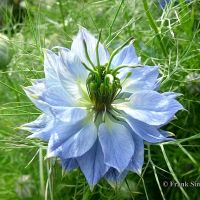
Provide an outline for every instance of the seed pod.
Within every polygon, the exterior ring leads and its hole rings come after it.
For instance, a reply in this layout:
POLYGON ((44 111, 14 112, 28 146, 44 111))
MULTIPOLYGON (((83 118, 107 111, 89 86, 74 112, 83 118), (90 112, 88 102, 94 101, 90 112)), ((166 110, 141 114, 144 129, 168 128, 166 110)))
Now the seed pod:
POLYGON ((33 184, 33 180, 32 180, 30 175, 23 175, 19 177, 16 182, 15 190, 18 196, 23 199, 26 198, 31 198, 33 194, 34 185, 33 184))
POLYGON ((9 41, 8 37, 2 34, 0 34, 0 70, 5 70, 7 66, 10 62, 12 58, 12 54, 9 41))
POLYGON ((191 95, 195 95, 196 96, 200 94, 200 74, 195 72, 192 72, 188 74, 185 79, 186 85, 186 87, 188 91, 191 95))

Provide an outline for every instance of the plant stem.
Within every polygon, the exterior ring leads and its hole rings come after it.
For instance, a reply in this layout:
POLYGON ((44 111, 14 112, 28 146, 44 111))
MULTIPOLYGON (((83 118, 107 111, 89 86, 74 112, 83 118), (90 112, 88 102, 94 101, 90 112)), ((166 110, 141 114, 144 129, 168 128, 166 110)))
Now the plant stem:
POLYGON ((44 177, 43 162, 43 158, 42 147, 40 147, 39 150, 39 167, 40 181, 40 192, 42 197, 44 197, 45 192, 44 181, 44 177))
POLYGON ((149 21, 151 27, 154 31, 155 33, 161 48, 163 53, 166 58, 168 54, 164 44, 161 37, 160 33, 157 27, 156 23, 153 18, 153 16, 152 16, 150 11, 149 8, 147 1, 148 0, 141 0, 143 1, 143 5, 146 13, 146 15, 149 21))
POLYGON ((15 87, 14 84, 10 78, 8 74, 9 73, 5 73, 5 76, 8 82, 11 86, 10 88, 13 89, 14 92, 16 97, 16 101, 19 102, 19 96, 18 92, 15 87))

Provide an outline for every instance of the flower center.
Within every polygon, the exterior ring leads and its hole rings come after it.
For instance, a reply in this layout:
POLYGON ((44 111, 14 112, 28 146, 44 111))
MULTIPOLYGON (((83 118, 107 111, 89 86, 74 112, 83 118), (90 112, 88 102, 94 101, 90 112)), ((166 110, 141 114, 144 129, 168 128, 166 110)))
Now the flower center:
POLYGON ((121 90, 121 86, 119 78, 112 74, 112 70, 109 70, 109 72, 106 72, 106 66, 98 66, 100 67, 96 67, 96 69, 94 72, 90 72, 90 73, 87 79, 87 88, 89 96, 94 106, 95 111, 99 112, 104 111, 110 109, 112 103, 115 98, 121 90))

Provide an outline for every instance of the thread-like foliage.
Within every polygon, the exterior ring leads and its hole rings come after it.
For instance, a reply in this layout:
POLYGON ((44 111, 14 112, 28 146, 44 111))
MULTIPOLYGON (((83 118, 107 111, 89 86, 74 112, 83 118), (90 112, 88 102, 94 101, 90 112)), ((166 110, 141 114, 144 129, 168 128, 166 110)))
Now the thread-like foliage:
POLYGON ((200 68, 199 64, 200 56, 200 17, 199 13, 200 5, 198 1, 172 1, 162 10, 157 1, 142 1, 92 0, 78 1, 70 0, 48 1, 48 3, 39 0, 33 1, 23 1, 24 8, 23 20, 16 21, 11 14, 13 6, 2 4, 0 11, 0 32, 8 36, 13 58, 5 70, 0 70, 0 174, 0 199, 8 200, 13 199, 30 199, 35 200, 40 199, 53 200, 82 199, 86 200, 99 199, 119 200, 126 199, 198 199, 200 183, 199 168, 200 158, 199 154, 200 148, 200 117, 199 113, 200 105, 200 68), (176 140, 157 145, 145 144, 145 162, 141 176, 131 173, 121 185, 111 186, 103 180, 91 191, 79 169, 72 172, 62 172, 59 160, 45 158, 47 144, 39 140, 27 140, 28 133, 17 129, 21 124, 34 120, 40 113, 27 98, 23 91, 23 86, 31 85, 31 79, 37 79, 43 77, 43 48, 51 48, 55 46, 61 46, 70 47, 73 35, 77 32, 79 24, 96 33, 97 38, 101 30, 101 39, 110 50, 115 49, 118 44, 133 36, 135 40, 134 45, 143 63, 160 66, 160 91, 173 91, 181 94, 178 99, 186 109, 179 112, 176 119, 164 128, 175 134, 176 140), (176 186, 185 182, 189 183, 191 187, 176 186))

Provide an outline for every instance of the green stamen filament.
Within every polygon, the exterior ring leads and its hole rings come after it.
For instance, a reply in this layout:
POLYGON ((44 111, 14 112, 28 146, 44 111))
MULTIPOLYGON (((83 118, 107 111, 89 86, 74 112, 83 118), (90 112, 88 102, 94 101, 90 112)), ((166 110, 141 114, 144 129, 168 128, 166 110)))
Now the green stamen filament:
POLYGON ((110 57, 110 59, 107 66, 107 72, 110 68, 110 66, 113 59, 116 54, 129 43, 132 41, 133 43, 133 37, 129 38, 126 42, 123 42, 125 43, 121 45, 121 46, 114 50, 110 57))

